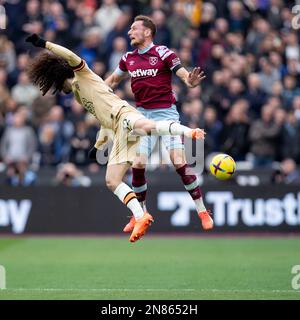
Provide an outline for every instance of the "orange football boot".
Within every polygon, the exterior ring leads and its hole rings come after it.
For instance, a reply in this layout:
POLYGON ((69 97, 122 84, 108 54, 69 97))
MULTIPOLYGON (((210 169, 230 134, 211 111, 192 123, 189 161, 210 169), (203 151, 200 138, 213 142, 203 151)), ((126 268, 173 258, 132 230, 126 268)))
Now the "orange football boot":
POLYGON ((147 212, 145 212, 142 218, 138 220, 136 220, 132 233, 129 239, 131 243, 132 242, 135 242, 141 238, 145 233, 148 228, 154 220, 152 216, 147 212))
POLYGON ((123 230, 123 232, 128 233, 133 231, 136 220, 135 219, 133 215, 130 219, 130 220, 126 225, 123 230))
POLYGON ((206 211, 200 212, 198 215, 201 220, 202 226, 204 230, 208 230, 212 229, 214 224, 213 221, 213 220, 210 215, 210 210, 208 210, 206 211))
POLYGON ((190 129, 192 130, 184 134, 188 137, 192 138, 194 140, 203 140, 205 138, 205 134, 206 134, 204 130, 199 128, 194 128, 196 129, 190 129))

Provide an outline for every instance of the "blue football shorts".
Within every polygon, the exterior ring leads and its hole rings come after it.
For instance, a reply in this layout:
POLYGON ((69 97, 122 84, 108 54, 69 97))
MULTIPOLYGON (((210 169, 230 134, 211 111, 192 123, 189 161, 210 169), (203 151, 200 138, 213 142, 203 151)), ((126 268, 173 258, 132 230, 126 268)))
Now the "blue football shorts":
MULTIPOLYGON (((164 145, 168 151, 176 149, 184 149, 184 144, 183 144, 181 136, 173 136, 169 135, 158 137, 160 136, 156 136, 153 135, 149 136, 144 136, 140 138, 139 146, 137 150, 139 154, 144 154, 148 157, 150 156, 158 140, 161 139, 164 145)), ((146 109, 139 107, 136 109, 143 114, 146 118, 157 121, 168 120, 179 122, 179 114, 177 110, 175 105, 173 105, 169 108, 151 109, 146 109)))

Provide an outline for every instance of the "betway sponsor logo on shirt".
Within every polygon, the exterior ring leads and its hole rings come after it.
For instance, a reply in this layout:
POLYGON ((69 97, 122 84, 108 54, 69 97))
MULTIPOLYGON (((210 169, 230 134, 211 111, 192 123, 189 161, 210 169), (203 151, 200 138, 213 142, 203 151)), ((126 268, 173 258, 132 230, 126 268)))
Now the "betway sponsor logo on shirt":
POLYGON ((151 76, 154 77, 157 75, 158 69, 144 69, 146 70, 140 69, 138 69, 134 71, 129 71, 130 76, 134 78, 139 77, 151 76))

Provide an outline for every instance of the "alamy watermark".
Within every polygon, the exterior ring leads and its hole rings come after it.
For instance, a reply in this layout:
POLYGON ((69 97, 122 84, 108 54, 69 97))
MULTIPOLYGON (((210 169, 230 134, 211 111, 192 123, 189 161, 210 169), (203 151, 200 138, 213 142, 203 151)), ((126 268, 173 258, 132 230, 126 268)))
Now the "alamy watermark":
POLYGON ((5 8, 3 5, 0 5, 0 29, 6 29, 7 21, 6 13, 5 8))
POLYGON ((298 30, 300 27, 300 4, 298 4, 294 6, 293 5, 292 12, 295 15, 292 19, 291 24, 293 28, 293 29, 298 30))
POLYGON ((97 138, 98 151, 96 155, 97 162, 101 165, 106 165, 110 159, 118 163, 129 161, 126 159, 136 159, 138 156, 144 164, 153 168, 163 165, 171 165, 169 153, 170 152, 177 150, 176 156, 173 155, 173 161, 174 165, 180 165, 184 159, 189 166, 186 173, 186 175, 195 174, 199 175, 203 172, 204 166, 204 140, 194 140, 186 137, 166 135, 160 136, 154 133, 150 134, 142 133, 140 129, 138 133, 119 130, 116 134, 112 129, 105 129, 97 138), (115 145, 111 142, 116 141, 115 145))
POLYGON ((300 288, 300 265, 294 265, 291 270, 291 273, 296 275, 292 278, 291 285, 294 290, 299 290, 300 288))
POLYGON ((0 290, 2 289, 6 289, 6 272, 4 266, 0 265, 0 290))

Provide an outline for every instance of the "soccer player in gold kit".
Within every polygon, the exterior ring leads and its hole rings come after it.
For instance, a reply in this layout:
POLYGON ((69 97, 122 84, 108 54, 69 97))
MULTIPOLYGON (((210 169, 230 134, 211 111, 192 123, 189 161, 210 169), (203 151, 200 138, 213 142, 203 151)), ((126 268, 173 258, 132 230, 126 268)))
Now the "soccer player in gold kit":
POLYGON ((138 135, 184 135, 193 139, 204 139, 205 132, 201 129, 191 129, 174 121, 154 121, 146 118, 132 106, 114 94, 112 89, 98 75, 93 72, 81 58, 71 51, 61 46, 40 38, 36 33, 26 37, 26 41, 31 43, 35 46, 47 49, 36 56, 28 69, 29 75, 33 83, 38 85, 43 95, 53 88, 53 93, 60 91, 67 93, 73 92, 76 100, 98 119, 101 125, 100 137, 98 137, 95 147, 99 149, 110 139, 114 142, 108 161, 106 176, 106 186, 133 212, 136 222, 129 240, 134 242, 142 237, 153 220, 152 216, 143 210, 132 189, 122 181, 124 176, 136 157, 136 148, 140 139, 133 139, 132 132, 138 135))

